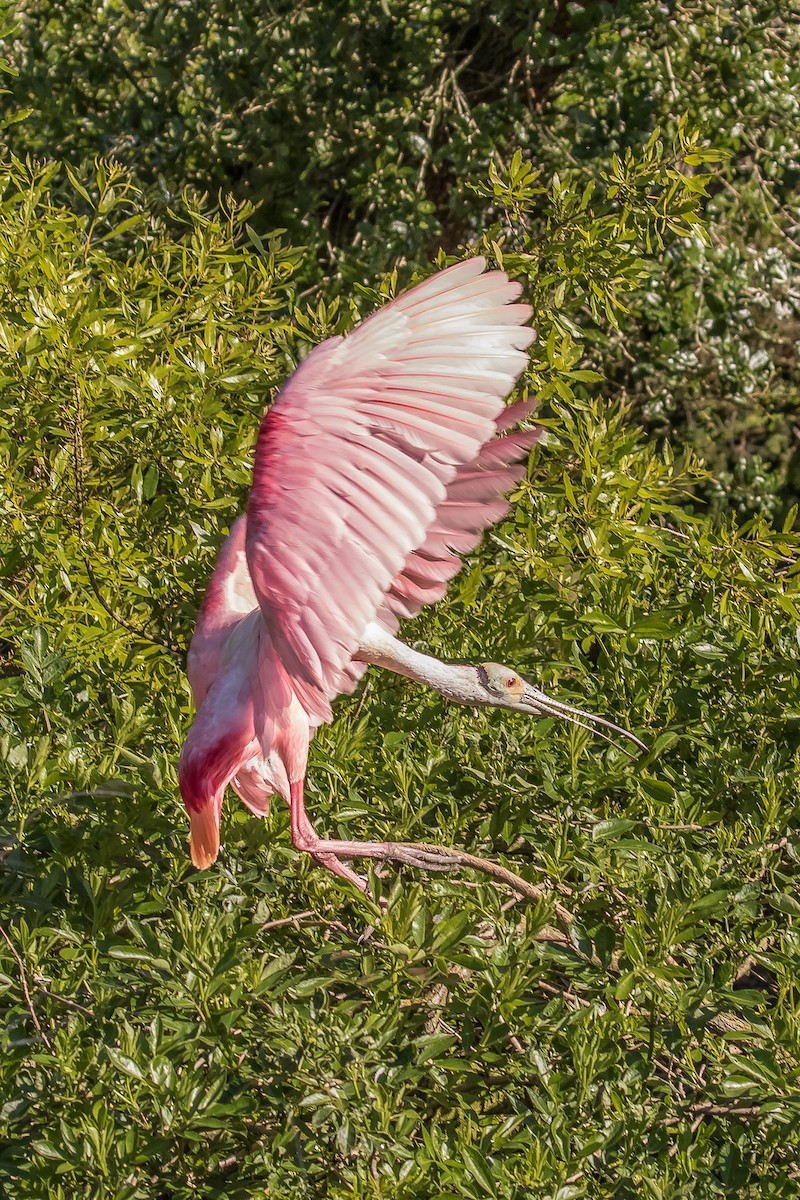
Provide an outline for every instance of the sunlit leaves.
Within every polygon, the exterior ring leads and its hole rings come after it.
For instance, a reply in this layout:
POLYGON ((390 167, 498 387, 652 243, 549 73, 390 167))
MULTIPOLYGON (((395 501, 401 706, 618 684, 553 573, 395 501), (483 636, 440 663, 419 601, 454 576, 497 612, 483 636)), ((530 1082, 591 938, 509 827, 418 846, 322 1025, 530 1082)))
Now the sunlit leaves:
POLYGON ((635 763, 579 729, 450 706, 400 678, 373 671, 315 739, 307 793, 321 832, 450 842, 504 860, 545 891, 537 905, 514 904, 475 876, 372 874, 381 909, 292 850, 283 806, 261 821, 227 802, 220 863, 202 876, 189 866, 174 769, 190 710, 181 654, 221 535, 243 503, 256 424, 275 387, 303 351, 394 291, 403 270, 343 301, 332 293, 293 294, 301 252, 253 221, 250 208, 178 203, 167 226, 113 163, 72 172, 7 164, 0 225, 3 359, 0 770, 7 807, 0 876, 8 942, 0 938, 0 1167, 10 1196, 224 1197, 467 1196, 791 1195, 798 1142, 798 793, 800 753, 797 534, 756 519, 741 527, 705 516, 694 498, 707 477, 694 456, 642 438, 611 382, 605 351, 669 261, 705 262, 688 227, 706 200, 682 169, 717 160, 686 124, 630 153, 620 146, 590 187, 564 162, 547 172, 519 153, 489 179, 487 249, 523 280, 539 333, 526 385, 541 394, 547 432, 505 523, 491 532, 443 602, 404 634, 444 658, 508 661, 553 694, 634 727, 652 749, 635 763), (556 902, 575 918, 557 929, 556 902))
MULTIPOLYGON (((653 433, 693 447, 712 468, 703 497, 744 517, 760 510, 781 516, 800 490, 800 460, 793 425, 799 399, 794 330, 799 314, 797 214, 800 21, 786 0, 641 0, 620 4, 464 4, 407 0, 399 6, 314 2, 267 9, 258 1, 197 0, 188 6, 152 0, 93 9, 83 0, 27 0, 0 35, 14 72, 6 103, 13 149, 40 159, 57 152, 77 167, 114 153, 170 217, 186 187, 257 204, 248 223, 270 262, 265 237, 275 227, 288 229, 288 242, 307 247, 300 271, 315 299, 347 296, 401 260, 412 269, 425 268, 439 244, 451 253, 477 241, 512 208, 548 192, 561 209, 596 207, 598 192, 616 208, 616 254, 608 257, 615 223, 582 228, 583 241, 553 263, 550 309, 567 332, 582 331, 589 360, 653 433), (660 269, 638 273, 637 254, 621 255, 632 226, 647 217, 649 249, 660 258, 660 269), (656 176, 642 165, 676 146, 681 154, 656 176), (698 204, 710 215, 714 235, 705 241, 698 204), (580 310, 567 294, 579 282, 586 295, 580 310)), ((107 215, 121 224, 125 194, 110 177, 101 188, 79 180, 102 228, 107 215)))

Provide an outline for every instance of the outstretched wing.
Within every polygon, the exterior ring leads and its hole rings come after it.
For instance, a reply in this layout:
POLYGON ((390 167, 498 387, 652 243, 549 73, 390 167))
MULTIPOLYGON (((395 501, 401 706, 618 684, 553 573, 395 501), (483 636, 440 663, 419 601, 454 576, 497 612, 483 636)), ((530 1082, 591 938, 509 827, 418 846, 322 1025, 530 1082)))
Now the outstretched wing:
MULTIPOLYGON (((485 260, 478 257, 435 275, 374 314, 346 338, 333 338, 315 349, 287 383, 261 424, 247 514, 246 552, 251 578, 265 620, 297 694, 309 713, 328 720, 332 697, 349 687, 347 669, 367 624, 385 608, 400 613, 403 580, 412 581, 413 552, 441 564, 449 534, 470 540, 497 516, 487 515, 484 481, 470 478, 469 465, 478 466, 503 414, 503 400, 524 368, 533 331, 524 325, 532 313, 528 305, 514 303, 521 289, 501 272, 484 273, 485 260), (474 501, 468 494, 472 486, 481 493, 474 501), (452 492, 463 484, 464 498, 452 492)), ((456 564, 448 548, 448 566, 456 564)))

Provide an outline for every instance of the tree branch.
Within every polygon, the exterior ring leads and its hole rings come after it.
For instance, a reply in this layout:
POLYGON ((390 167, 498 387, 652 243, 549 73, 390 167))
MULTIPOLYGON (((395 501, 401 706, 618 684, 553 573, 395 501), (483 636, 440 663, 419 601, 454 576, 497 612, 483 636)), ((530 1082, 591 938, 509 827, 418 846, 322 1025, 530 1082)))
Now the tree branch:
POLYGON ((0 935, 4 939, 16 961, 19 971, 21 984, 27 1008, 37 1031, 47 1049, 52 1052, 52 1046, 38 1019, 32 1002, 23 960, 3 926, 0 924, 0 935))

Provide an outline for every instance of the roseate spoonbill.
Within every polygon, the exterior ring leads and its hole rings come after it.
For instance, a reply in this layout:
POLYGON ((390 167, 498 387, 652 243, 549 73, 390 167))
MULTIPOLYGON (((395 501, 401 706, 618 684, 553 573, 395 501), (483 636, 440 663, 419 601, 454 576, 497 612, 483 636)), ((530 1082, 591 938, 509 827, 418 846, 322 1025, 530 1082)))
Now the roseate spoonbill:
POLYGON ((441 598, 462 564, 459 556, 475 548, 483 531, 508 511, 504 495, 522 476, 538 431, 517 428, 532 404, 503 405, 526 363, 531 308, 516 301, 522 288, 478 256, 435 274, 375 313, 344 338, 334 336, 313 350, 285 385, 260 425, 248 505, 222 546, 191 642, 187 671, 198 711, 179 760, 180 790, 190 818, 191 857, 198 869, 210 866, 217 858, 222 797, 229 783, 251 811, 264 816, 275 793, 290 805, 292 844, 363 889, 364 883, 342 860, 357 857, 392 858, 431 867, 430 857, 407 846, 404 858, 394 844, 320 840, 304 810, 304 782, 310 740, 319 724, 332 719, 331 702, 339 693, 352 692, 370 663, 433 687, 451 701, 561 718, 642 742, 624 729, 548 697, 513 670, 494 663, 453 665, 421 653, 395 638, 399 622, 441 598))

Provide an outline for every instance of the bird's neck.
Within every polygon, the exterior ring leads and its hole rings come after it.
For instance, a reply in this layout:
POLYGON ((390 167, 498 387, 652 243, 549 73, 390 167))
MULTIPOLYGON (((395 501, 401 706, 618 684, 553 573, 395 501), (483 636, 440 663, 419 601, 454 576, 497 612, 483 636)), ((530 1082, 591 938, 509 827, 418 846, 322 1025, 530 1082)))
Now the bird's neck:
POLYGON ((354 657, 359 660, 394 671, 438 691, 448 700, 466 705, 486 703, 485 692, 480 686, 475 667, 465 664, 448 663, 415 650, 390 634, 377 623, 371 623, 366 630, 359 649, 354 657))

